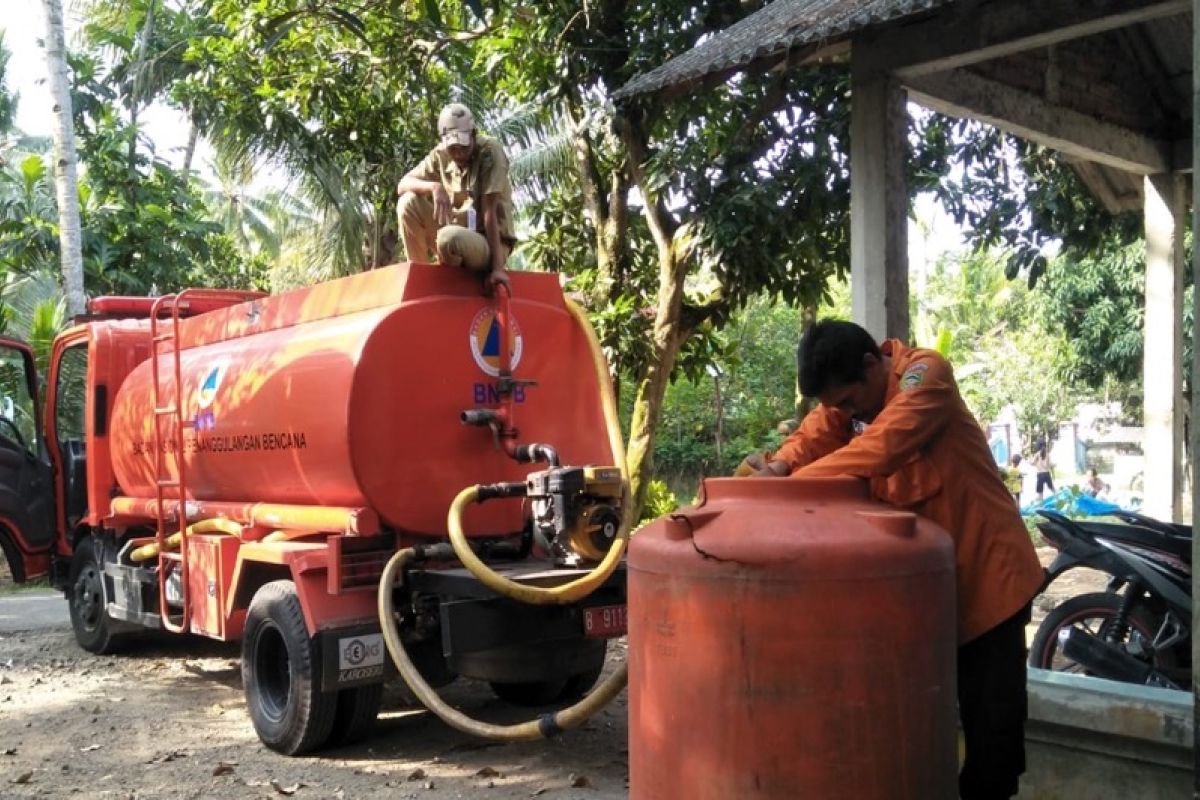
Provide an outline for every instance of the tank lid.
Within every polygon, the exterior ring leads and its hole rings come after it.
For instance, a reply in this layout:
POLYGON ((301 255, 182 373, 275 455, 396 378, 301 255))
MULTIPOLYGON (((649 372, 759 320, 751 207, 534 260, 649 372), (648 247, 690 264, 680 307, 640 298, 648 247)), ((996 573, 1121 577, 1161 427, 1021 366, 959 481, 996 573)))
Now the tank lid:
POLYGON ((865 480, 848 476, 812 478, 707 478, 702 481, 698 505, 703 505, 708 502, 721 502, 733 500, 779 500, 860 501, 870 499, 869 484, 865 480))
MULTIPOLYGON (((835 569, 852 568, 855 574, 889 574, 952 564, 952 546, 948 537, 932 535, 935 527, 908 511, 898 510, 871 498, 867 481, 852 477, 828 478, 727 478, 704 480, 697 505, 681 509, 658 522, 657 535, 665 541, 688 540, 704 558, 747 565, 778 565, 799 559, 809 565, 821 563, 835 569)), ((639 554, 637 536, 630 552, 642 561, 653 560, 649 538, 639 554)))

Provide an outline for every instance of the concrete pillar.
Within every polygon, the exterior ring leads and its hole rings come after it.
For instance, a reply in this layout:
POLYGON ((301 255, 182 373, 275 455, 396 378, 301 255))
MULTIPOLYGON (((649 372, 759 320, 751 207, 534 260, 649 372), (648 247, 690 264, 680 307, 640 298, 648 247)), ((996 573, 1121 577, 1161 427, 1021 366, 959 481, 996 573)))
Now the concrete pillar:
POLYGON ((908 208, 906 169, 906 95, 902 88, 888 76, 859 69, 852 57, 851 71, 850 171, 851 175, 851 291, 853 320, 864 327, 877 339, 895 337, 908 341, 909 331, 907 242, 908 208))
MULTIPOLYGON (((1193 0, 1192 5, 1192 130, 1192 239, 1194 244, 1200 234, 1200 23, 1200 0, 1193 0)), ((1193 355, 1191 368, 1192 404, 1192 423, 1189 427, 1189 439, 1193 477, 1191 482, 1193 531, 1200 531, 1200 448, 1200 348, 1200 314, 1193 313, 1193 355)), ((1195 742, 1200 740, 1200 668, 1192 669, 1193 716, 1193 799, 1200 800, 1200 747, 1195 747, 1195 742)), ((1192 575, 1193 612, 1192 617, 1192 664, 1200 664, 1200 614, 1195 613, 1195 598, 1200 597, 1200 569, 1194 569, 1192 575)), ((1200 247, 1193 246, 1192 282, 1194 307, 1200 300, 1200 247)), ((1200 535, 1194 535, 1192 542, 1193 563, 1200 563, 1200 535)))
POLYGON ((1183 282, 1185 266, 1184 235, 1186 224, 1186 181, 1177 173, 1146 176, 1144 214, 1146 246, 1144 341, 1144 510, 1148 515, 1165 520, 1181 521, 1182 447, 1184 413, 1182 389, 1183 318, 1182 314, 1183 282))

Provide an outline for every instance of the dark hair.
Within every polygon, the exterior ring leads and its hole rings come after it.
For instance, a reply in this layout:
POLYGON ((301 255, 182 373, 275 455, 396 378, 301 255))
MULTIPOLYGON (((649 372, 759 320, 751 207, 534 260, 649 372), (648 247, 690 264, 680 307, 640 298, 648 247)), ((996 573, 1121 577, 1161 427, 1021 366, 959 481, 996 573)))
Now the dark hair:
POLYGON ((883 358, 879 346, 867 331, 855 323, 839 320, 822 320, 812 325, 802 337, 797 350, 798 381, 801 393, 806 397, 817 397, 828 389, 865 380, 864 355, 870 354, 878 358, 883 358))

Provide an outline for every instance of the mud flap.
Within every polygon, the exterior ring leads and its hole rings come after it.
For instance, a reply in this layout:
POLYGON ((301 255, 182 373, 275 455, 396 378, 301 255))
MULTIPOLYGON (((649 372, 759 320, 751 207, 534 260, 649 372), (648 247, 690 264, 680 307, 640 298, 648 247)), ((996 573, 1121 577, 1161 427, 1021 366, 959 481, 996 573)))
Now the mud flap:
POLYGON ((348 688, 379 683, 397 674, 388 654, 378 625, 365 624, 354 626, 322 631, 317 634, 323 667, 321 685, 322 691, 336 691, 348 688))

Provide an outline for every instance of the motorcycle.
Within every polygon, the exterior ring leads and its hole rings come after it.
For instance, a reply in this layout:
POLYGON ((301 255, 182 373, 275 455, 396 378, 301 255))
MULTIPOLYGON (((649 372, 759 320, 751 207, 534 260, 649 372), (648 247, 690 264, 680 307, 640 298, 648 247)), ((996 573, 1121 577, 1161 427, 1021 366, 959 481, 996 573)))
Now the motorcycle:
POLYGON ((1066 571, 1085 566, 1108 574, 1107 590, 1075 596, 1055 607, 1040 624, 1030 648, 1028 665, 1044 669, 1080 673, 1113 680, 1177 689, 1191 690, 1191 527, 1162 522, 1133 512, 1114 512, 1120 523, 1073 520, 1054 511, 1042 510, 1037 524, 1045 539, 1060 552, 1046 571, 1041 592, 1066 571))

